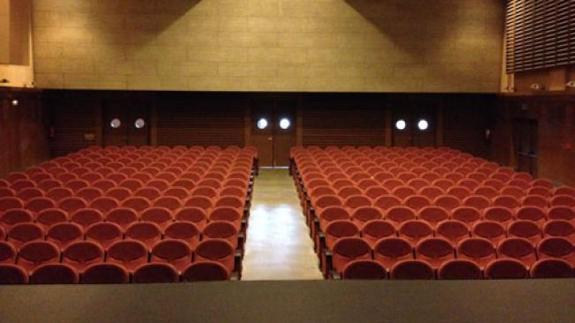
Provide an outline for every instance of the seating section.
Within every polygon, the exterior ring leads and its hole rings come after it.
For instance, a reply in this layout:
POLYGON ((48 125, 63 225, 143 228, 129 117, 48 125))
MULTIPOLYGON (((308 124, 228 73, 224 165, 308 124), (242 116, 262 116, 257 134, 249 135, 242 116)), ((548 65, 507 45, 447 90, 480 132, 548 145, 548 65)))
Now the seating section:
POLYGON ((257 172, 257 153, 254 147, 184 147, 148 146, 94 147, 48 161, 24 171, 11 173, 4 180, 0 180, 0 284, 23 283, 104 283, 161 282, 240 279, 244 244, 252 192, 253 178, 257 172))
POLYGON ((327 278, 375 279, 380 278, 403 279, 476 279, 573 277, 575 262, 575 189, 567 186, 556 187, 548 180, 534 179, 527 173, 519 172, 450 148, 382 147, 292 147, 290 170, 298 190, 302 206, 323 274, 327 278))

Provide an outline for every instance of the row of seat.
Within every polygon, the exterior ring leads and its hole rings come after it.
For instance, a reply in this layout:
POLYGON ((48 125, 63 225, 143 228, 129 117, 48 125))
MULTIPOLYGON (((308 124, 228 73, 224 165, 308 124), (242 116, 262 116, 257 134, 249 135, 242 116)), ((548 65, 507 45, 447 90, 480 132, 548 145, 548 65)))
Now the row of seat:
POLYGON ((12 264, 0 264, 0 284, 73 284, 77 283, 88 284, 112 284, 135 283, 164 283, 226 280, 231 279, 225 267, 217 262, 207 261, 195 261, 186 266, 180 274, 172 265, 165 263, 149 263, 143 264, 130 273, 121 265, 110 263, 95 263, 80 271, 69 265, 61 263, 53 263, 41 265, 29 274, 20 266, 12 264))
MULTIPOLYGON (((554 188, 551 182, 532 178, 529 174, 516 173, 511 170, 461 152, 446 148, 403 149, 357 148, 348 147, 340 149, 329 147, 324 150, 317 147, 297 147, 292 150, 291 170, 295 181, 324 275, 328 278, 332 273, 341 274, 344 264, 338 263, 340 250, 334 250, 338 242, 348 239, 359 239, 364 247, 370 248, 380 241, 387 239, 402 239, 414 245, 424 241, 442 241, 445 250, 450 249, 454 258, 456 254, 454 246, 463 241, 482 238, 490 244, 512 243, 517 240, 530 245, 536 260, 537 256, 536 248, 530 244, 555 239, 564 239, 570 247, 574 232, 575 216, 575 191, 568 187, 554 188)), ((437 269, 439 263, 433 263, 432 268, 437 269)), ((387 266, 385 271, 389 274, 391 267, 387 266)), ((344 254, 351 251, 344 247, 344 254)))
POLYGON ((435 269, 423 260, 404 260, 397 263, 388 271, 376 261, 370 260, 356 260, 347 264, 339 278, 346 279, 367 279, 371 280, 382 279, 411 280, 415 279, 422 280, 438 279, 442 280, 497 279, 545 278, 570 278, 575 277, 575 269, 566 261, 559 259, 541 259, 534 263, 530 268, 526 268, 522 263, 514 259, 505 258, 503 259, 496 259, 489 263, 483 270, 475 263, 467 260, 455 259, 444 262, 439 268, 435 269))

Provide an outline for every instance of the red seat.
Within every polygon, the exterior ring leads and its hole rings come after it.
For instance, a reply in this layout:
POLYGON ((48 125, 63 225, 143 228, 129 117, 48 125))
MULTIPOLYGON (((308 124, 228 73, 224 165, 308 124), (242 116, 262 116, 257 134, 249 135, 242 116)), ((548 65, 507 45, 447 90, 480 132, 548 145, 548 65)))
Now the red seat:
POLYGON ((409 220, 402 223, 399 227, 398 232, 400 237, 408 240, 411 244, 415 244, 419 241, 425 238, 432 237, 433 235, 433 229, 430 224, 424 221, 420 220, 409 220))
POLYGON ((65 264, 52 263, 50 264, 44 264, 39 266, 33 270, 30 276, 30 283, 35 284, 73 284, 78 283, 79 279, 79 275, 74 268, 65 264))
POLYGON ((575 223, 575 210, 572 208, 564 206, 556 206, 549 208, 547 212, 547 219, 552 220, 563 220, 568 221, 572 223, 575 223))
POLYGON ((134 270, 133 277, 133 283, 171 283, 179 281, 179 275, 177 269, 173 266, 168 263, 144 263, 134 270))
POLYGON ((516 210, 515 215, 516 219, 519 220, 528 220, 534 222, 535 222, 539 225, 543 224, 546 220, 546 215, 544 210, 538 207, 528 206, 523 206, 516 210))
POLYGON ((402 201, 398 198, 394 196, 390 195, 385 195, 380 197, 374 201, 374 206, 375 206, 383 210, 387 210, 394 207, 402 205, 402 201))
POLYGON ((228 280, 230 274, 227 268, 221 264, 217 262, 209 261, 196 261, 191 264, 182 272, 181 277, 182 281, 215 281, 228 280))
POLYGON ((0 213, 0 225, 4 227, 7 230, 13 226, 20 223, 27 223, 33 221, 33 215, 30 211, 22 209, 7 209, 9 210, 0 213))
POLYGON ((133 271, 139 266, 146 263, 148 260, 148 250, 145 244, 139 241, 133 240, 120 240, 122 241, 117 241, 110 245, 107 250, 107 262, 119 264, 126 268, 129 271, 133 271))
MULTIPOLYGON (((212 221, 203 228, 202 233, 202 239, 222 239, 228 241, 234 248, 238 248, 238 235, 239 233, 237 228, 234 224, 227 221, 212 221)), ((194 232, 189 230, 189 224, 184 228, 180 228, 180 233, 185 233, 181 231, 187 229, 187 237, 186 242, 187 242, 194 246, 197 245, 198 236, 196 235, 189 237, 190 234, 194 234, 194 232)), ((172 228, 172 231, 174 231, 178 228, 172 228)))
MULTIPOLYGON (((168 209, 172 211, 176 211, 182 207, 182 201, 175 197, 167 196, 163 196, 153 201, 153 207, 160 207, 168 209)), ((206 197, 198 196, 197 197, 193 197, 186 201, 185 205, 188 206, 198 206, 198 207, 202 206, 207 209, 212 207, 213 203, 211 199, 206 197), (201 205, 199 201, 203 201, 201 205)))
POLYGON ((533 245, 529 240, 521 238, 507 238, 499 243, 497 250, 499 256, 504 257, 513 258, 522 262, 525 266, 527 268, 537 260, 537 256, 536 251, 533 245))
POLYGON ((370 245, 374 246, 379 239, 396 236, 396 230, 394 226, 391 222, 379 219, 377 220, 372 220, 365 223, 361 229, 361 235, 365 241, 367 241, 370 245))
POLYGON ((385 279, 387 275, 385 268, 375 261, 371 260, 356 260, 350 262, 343 268, 342 275, 342 279, 364 279, 368 280, 385 279))
POLYGON ((99 263, 104 261, 104 250, 97 243, 89 241, 77 241, 67 246, 62 252, 62 262, 71 266, 81 273, 86 267, 95 263, 99 263))
POLYGON ((518 220, 511 223, 508 228, 508 236, 511 237, 523 238, 528 240, 532 243, 535 244, 542 239, 542 232, 539 226, 535 222, 526 220, 518 220))
POLYGON ((438 272, 438 279, 450 280, 454 280, 483 279, 482 269, 474 262, 469 260, 459 259, 454 259, 446 261, 439 267, 438 272))
POLYGON ((195 252, 195 256, 194 261, 205 261, 205 260, 218 262, 226 268, 228 273, 234 272, 235 263, 234 265, 234 249, 232 245, 227 241, 222 239, 208 239, 200 242, 197 246, 195 252))
POLYGON ((145 222, 135 222, 128 226, 125 232, 126 238, 143 242, 145 244, 150 248, 156 243, 162 239, 162 231, 160 227, 156 223, 143 221, 145 222))
POLYGON ((173 214, 169 209, 157 207, 151 207, 146 209, 141 213, 140 218, 143 221, 147 221, 152 222, 158 225, 162 230, 170 224, 173 220, 173 214))
POLYGON ((546 237, 561 237, 569 240, 573 243, 575 243, 575 226, 570 222, 563 220, 551 220, 544 223, 543 232, 546 237))
POLYGON ((500 241, 506 238, 506 232, 505 228, 501 223, 493 221, 481 221, 474 224, 472 228, 472 232, 473 236, 479 237, 487 239, 491 241, 495 244, 499 243, 500 241))
POLYGON ((400 261, 405 260, 409 260, 414 259, 413 249, 411 245, 407 240, 401 238, 391 237, 389 238, 383 238, 378 241, 373 247, 374 259, 378 262, 388 271, 390 271, 394 264, 400 261))
POLYGON ((571 264, 564 260, 558 259, 541 259, 533 264, 530 270, 530 276, 533 278, 570 278, 574 277, 575 272, 571 264))
POLYGON ((491 201, 487 198, 483 196, 477 195, 471 195, 463 200, 463 205, 466 206, 473 207, 479 210, 483 210, 491 206, 491 201))
POLYGON ((332 248, 333 258, 333 268, 337 273, 341 273, 346 264, 354 260, 363 259, 371 259, 371 249, 368 243, 360 238, 356 237, 345 237, 347 238, 342 238, 336 241, 332 248))
POLYGON ((527 206, 536 207, 544 209, 548 207, 549 204, 547 198, 543 196, 537 195, 527 195, 521 199, 521 203, 523 206, 527 206))
POLYGON ((6 240, 14 246, 18 248, 24 244, 31 241, 43 240, 44 234, 42 227, 36 224, 32 223, 19 223, 10 228, 7 234, 6 240))
POLYGON ((440 222, 448 219, 449 215, 448 211, 440 207, 434 206, 428 206, 430 207, 425 207, 418 211, 418 218, 429 223, 430 225, 435 226, 440 222))
POLYGON ((456 197, 451 195, 442 195, 437 197, 433 200, 433 204, 436 206, 441 207, 449 211, 450 211, 460 206, 462 202, 456 197))
POLYGON ((146 209, 150 208, 151 204, 151 202, 145 198, 143 197, 137 197, 133 196, 135 197, 129 197, 122 201, 121 206, 123 208, 128 208, 133 210, 137 212, 141 212, 145 210, 146 209))
POLYGON ((549 205, 552 207, 556 206, 560 206, 571 207, 571 208, 575 207, 575 197, 574 197, 570 195, 554 195, 549 201, 549 205))
POLYGON ((93 241, 99 243, 102 248, 106 248, 116 241, 120 241, 123 235, 123 231, 121 227, 115 223, 105 222, 100 222, 90 225, 86 230, 86 241, 93 241))
POLYGON ((482 270, 488 263, 497 258, 496 250, 494 244, 490 241, 486 239, 482 238, 467 238, 461 241, 460 241, 457 247, 457 258, 462 259, 466 259, 472 261, 478 265, 482 270))
POLYGON ((192 261, 192 251, 185 241, 173 239, 165 239, 167 240, 162 240, 156 243, 151 250, 151 262, 167 263, 172 265, 179 272, 183 271, 192 261))
POLYGON ((500 223, 504 226, 506 226, 513 221, 513 212, 509 209, 502 207, 489 207, 483 210, 483 218, 486 220, 492 221, 500 223))
POLYGON ((419 188, 418 194, 426 197, 433 201, 434 200, 438 197, 445 194, 445 191, 437 187, 431 186, 427 186, 420 189, 419 188))
POLYGON ((13 284, 28 284, 28 275, 25 269, 17 265, 11 264, 0 263, 0 285, 13 284))
POLYGON ((443 262, 455 258, 455 252, 454 248, 451 243, 447 240, 442 238, 425 238, 417 243, 415 250, 415 255, 416 259, 423 260, 427 262, 435 269, 439 268, 443 262))
POLYGON ((45 230, 56 224, 66 222, 68 221, 67 213, 60 209, 54 208, 49 208, 41 211, 37 213, 35 221, 40 224, 45 230))
POLYGON ((84 233, 82 227, 76 224, 72 223, 61 223, 53 225, 47 232, 46 235, 46 240, 54 243, 63 249, 64 248, 73 242, 78 240, 82 240, 84 233))
POLYGON ((432 267, 426 262, 421 260, 405 260, 397 263, 393 266, 390 272, 390 278, 397 280, 410 280, 414 279, 419 280, 430 280, 435 278, 434 271, 432 267))
POLYGON ((201 231, 207 222, 208 215, 204 209, 196 207, 186 207, 179 210, 175 213, 174 217, 176 221, 188 221, 194 223, 201 231))
POLYGON ((0 264, 14 264, 16 259, 17 252, 13 245, 11 243, 4 241, 0 241, 0 264))
POLYGON ((132 209, 128 208, 117 208, 110 211, 106 216, 105 221, 116 224, 120 226, 124 230, 131 224, 138 221, 138 217, 136 211, 132 209))
POLYGON ((241 225, 243 216, 242 212, 236 208, 230 207, 216 207, 210 212, 209 217, 209 221, 226 221, 231 223, 239 230, 241 229, 241 225))
POLYGON ((88 207, 87 206, 87 202, 82 199, 78 197, 68 197, 63 199, 58 202, 58 207, 63 210, 71 214, 76 211, 80 209, 88 207))
POLYGON ((94 199, 90 204, 90 208, 95 209, 105 214, 113 209, 119 207, 120 203, 119 201, 112 197, 104 196, 106 197, 102 197, 94 199))
POLYGON ((88 284, 112 284, 129 283, 129 273, 121 266, 116 264, 102 263, 97 263, 87 267, 81 275, 81 283, 88 284))
POLYGON ((450 241, 451 243, 456 244, 460 241, 470 236, 469 227, 463 222, 456 220, 447 220, 439 222, 436 226, 436 236, 444 238, 450 241))
POLYGON ((384 219, 392 222, 396 225, 399 225, 405 221, 412 220, 416 219, 415 211, 408 207, 402 206, 398 206, 388 209, 384 214, 384 219))
POLYGON ((568 240, 563 238, 557 237, 548 237, 550 238, 545 238, 538 243, 537 247, 537 251, 539 259, 554 258, 563 259, 571 264, 575 264, 575 246, 568 240))
POLYGON ((16 197, 9 196, 7 197, 1 197, 0 200, 0 212, 4 212, 10 209, 19 209, 24 207, 24 202, 20 199, 16 197))
POLYGON ((83 208, 85 209, 80 209, 76 211, 71 215, 70 220, 73 223, 80 225, 84 229, 95 223, 103 221, 103 214, 99 210, 90 208, 83 208))
POLYGON ((529 273, 527 269, 523 263, 514 259, 506 258, 504 259, 496 259, 489 263, 485 269, 485 277, 488 279, 516 279, 527 278, 529 277, 529 273))
POLYGON ((369 206, 364 207, 360 207, 355 209, 351 214, 351 219, 359 228, 369 221, 378 219, 382 218, 382 214, 381 210, 375 207, 369 206))
POLYGON ((20 248, 17 259, 17 264, 29 272, 43 264, 52 263, 57 263, 60 258, 60 253, 58 247, 54 244, 50 242, 44 241, 30 241, 25 244, 20 248))

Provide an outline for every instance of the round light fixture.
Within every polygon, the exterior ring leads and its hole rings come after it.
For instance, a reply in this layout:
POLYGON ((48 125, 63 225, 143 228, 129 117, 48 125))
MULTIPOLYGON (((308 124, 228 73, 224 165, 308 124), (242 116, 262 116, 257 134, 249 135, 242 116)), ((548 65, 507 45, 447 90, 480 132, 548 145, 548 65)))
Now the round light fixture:
POLYGON ((110 121, 110 127, 114 128, 115 129, 119 128, 120 127, 122 123, 121 123, 120 119, 116 118, 115 118, 110 121))
POLYGON ((282 118, 279 122, 279 127, 284 130, 286 130, 290 128, 291 124, 290 120, 287 118, 282 118))
POLYGON ((267 128, 268 126, 268 120, 265 118, 261 118, 257 121, 256 125, 258 129, 262 130, 267 128))
POLYGON ((13 99, 11 102, 11 105, 15 107, 19 105, 19 101, 17 99, 13 99))
POLYGON ((404 130, 406 127, 406 121, 402 119, 400 119, 396 121, 395 126, 397 130, 404 130))
POLYGON ((419 120, 417 125, 419 130, 421 130, 423 131, 428 129, 429 125, 428 121, 424 119, 420 119, 422 120, 419 120))
POLYGON ((143 118, 138 118, 134 123, 134 125, 137 129, 141 129, 145 127, 146 123, 144 119, 143 118))

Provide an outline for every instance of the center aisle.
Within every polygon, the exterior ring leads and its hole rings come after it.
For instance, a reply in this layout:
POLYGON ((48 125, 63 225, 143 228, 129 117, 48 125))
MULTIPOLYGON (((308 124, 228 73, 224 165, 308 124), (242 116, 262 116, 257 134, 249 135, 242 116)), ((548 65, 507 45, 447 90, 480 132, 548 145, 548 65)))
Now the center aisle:
POLYGON ((259 175, 255 180, 251 211, 245 247, 245 255, 243 261, 243 267, 242 280, 292 280, 323 279, 318 267, 317 258, 313 250, 313 242, 309 236, 295 187, 287 169, 261 169, 259 175))

